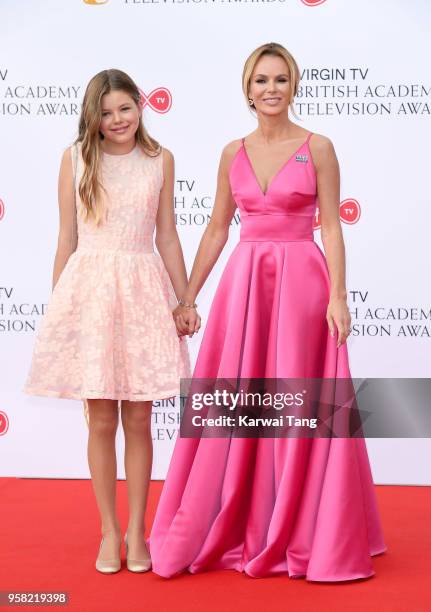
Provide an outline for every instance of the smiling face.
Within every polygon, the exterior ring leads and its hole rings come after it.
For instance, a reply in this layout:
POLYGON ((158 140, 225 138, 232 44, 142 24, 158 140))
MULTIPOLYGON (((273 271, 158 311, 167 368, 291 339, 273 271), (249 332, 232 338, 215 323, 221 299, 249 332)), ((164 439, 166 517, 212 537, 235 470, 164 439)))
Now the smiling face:
POLYGON ((291 86, 288 67, 284 59, 279 56, 271 55, 263 55, 256 64, 250 79, 249 92, 249 98, 253 100, 256 112, 268 115, 276 115, 281 113, 288 112, 291 93, 291 86))
POLYGON ((126 92, 119 90, 114 90, 102 96, 101 105, 101 121, 99 130, 103 135, 106 140, 116 144, 124 144, 134 139, 138 128, 141 111, 133 99, 126 92))

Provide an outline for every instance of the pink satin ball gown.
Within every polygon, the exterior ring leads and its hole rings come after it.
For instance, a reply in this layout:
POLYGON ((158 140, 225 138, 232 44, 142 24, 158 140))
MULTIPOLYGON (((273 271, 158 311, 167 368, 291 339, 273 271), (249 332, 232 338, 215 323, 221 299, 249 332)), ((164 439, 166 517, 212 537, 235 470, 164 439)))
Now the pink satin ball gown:
MULTIPOLYGON (((185 570, 194 573, 217 569, 234 569, 255 577, 284 574, 316 581, 341 581, 368 577, 374 574, 371 557, 385 550, 371 473, 364 439, 340 438, 189 439, 178 437, 150 537, 150 546, 154 572, 167 578, 185 570)), ((346 378, 350 376, 346 343, 337 349, 337 338, 330 335, 326 318, 330 285, 325 256, 313 239, 313 221, 317 203, 316 174, 309 146, 310 135, 278 171, 264 194, 242 143, 230 167, 231 191, 241 213, 240 241, 229 258, 213 301, 194 372, 194 378, 266 377, 271 378, 308 377, 346 378)))

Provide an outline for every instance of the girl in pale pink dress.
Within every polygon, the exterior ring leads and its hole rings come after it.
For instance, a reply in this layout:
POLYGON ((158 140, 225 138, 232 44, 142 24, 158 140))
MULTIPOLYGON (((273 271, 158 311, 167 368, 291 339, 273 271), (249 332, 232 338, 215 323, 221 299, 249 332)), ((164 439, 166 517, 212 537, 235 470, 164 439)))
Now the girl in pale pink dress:
MULTIPOLYGON (((267 44, 254 51, 245 64, 242 88, 251 108, 257 113, 258 127, 252 134, 228 144, 221 156, 216 202, 211 221, 202 239, 184 298, 193 303, 226 242, 229 226, 237 206, 241 215, 241 238, 229 259, 214 298, 194 371, 194 379, 292 379, 297 378, 350 379, 346 340, 350 330, 350 316, 346 300, 344 249, 339 216, 339 168, 331 140, 294 124, 287 115, 299 83, 299 69, 292 55, 280 45, 267 44), (318 199, 327 261, 313 238, 313 225, 318 199)), ((255 577, 284 575, 316 581, 339 581, 370 577, 374 572, 370 557, 385 550, 364 438, 237 437, 197 438, 178 438, 150 536, 150 546, 154 571, 165 578, 186 571, 194 573, 217 569, 234 569, 255 577)), ((193 309, 183 312, 191 332, 200 322, 193 309)))
POLYGON ((129 498, 129 518, 126 544, 128 569, 137 572, 147 571, 151 564, 144 537, 144 518, 152 461, 151 416, 152 401, 179 395, 180 377, 190 375, 186 339, 181 337, 186 328, 174 296, 183 296, 187 282, 184 260, 174 221, 173 199, 174 167, 172 154, 150 137, 143 126, 139 90, 127 74, 117 70, 106 70, 96 75, 89 83, 84 98, 77 142, 63 154, 59 179, 60 231, 53 276, 53 293, 36 342, 32 364, 25 390, 29 394, 86 400, 89 424, 88 459, 95 494, 101 518, 102 536, 96 567, 100 572, 113 573, 120 569, 121 536, 115 501, 116 483, 115 438, 121 401, 121 419, 125 436, 125 465, 129 498), (153 251, 153 233, 156 226, 155 242, 161 257, 153 251))

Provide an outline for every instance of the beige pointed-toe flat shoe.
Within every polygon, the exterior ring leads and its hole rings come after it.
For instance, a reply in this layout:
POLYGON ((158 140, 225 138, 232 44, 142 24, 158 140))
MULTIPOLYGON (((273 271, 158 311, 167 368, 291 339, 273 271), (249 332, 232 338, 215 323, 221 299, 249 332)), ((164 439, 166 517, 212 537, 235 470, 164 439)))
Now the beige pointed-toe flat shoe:
POLYGON ((141 573, 146 572, 150 570, 152 566, 151 558, 144 559, 142 560, 130 559, 128 555, 127 533, 126 533, 124 541, 125 542, 126 550, 127 569, 132 572, 141 573))
MULTIPOLYGON (((112 574, 117 572, 121 569, 121 565, 120 550, 119 551, 118 558, 106 560, 101 560, 98 555, 95 566, 97 571, 106 574, 112 574)), ((103 536, 99 548, 99 554, 100 556, 100 551, 104 540, 103 536)))

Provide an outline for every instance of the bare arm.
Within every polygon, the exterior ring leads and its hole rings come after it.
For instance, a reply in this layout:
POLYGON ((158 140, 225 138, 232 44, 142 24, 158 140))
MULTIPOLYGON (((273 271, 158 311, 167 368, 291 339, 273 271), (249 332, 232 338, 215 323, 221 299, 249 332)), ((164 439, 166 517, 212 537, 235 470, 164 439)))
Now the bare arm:
POLYGON ((55 257, 53 273, 52 286, 54 288, 71 254, 76 250, 77 244, 77 226, 72 163, 70 148, 64 152, 61 163, 59 175, 58 188, 59 218, 59 232, 57 249, 55 257))
POLYGON ((338 347, 346 340, 350 327, 350 314, 346 302, 347 296, 345 278, 345 250, 339 214, 340 192, 340 175, 338 162, 332 142, 324 136, 318 135, 311 142, 311 149, 317 173, 317 189, 320 208, 322 240, 328 266, 331 286, 327 317, 329 327, 332 335, 334 334, 334 323, 338 330, 338 347))
POLYGON ((166 149, 162 149, 164 181, 160 194, 156 224, 156 245, 172 283, 177 299, 181 298, 184 294, 187 283, 187 274, 182 250, 176 228, 175 222, 173 200, 174 202, 174 159, 172 153, 166 149))
POLYGON ((184 298, 186 302, 193 303, 218 259, 228 239, 229 227, 236 209, 236 205, 232 197, 229 180, 229 169, 233 158, 238 148, 238 144, 235 140, 223 150, 219 166, 216 195, 211 219, 201 239, 194 262, 188 286, 184 298))
MULTIPOLYGON (((219 166, 216 196, 211 219, 201 239, 194 262, 189 282, 182 299, 189 304, 194 304, 196 297, 214 266, 228 238, 229 226, 234 214, 236 206, 231 193, 229 178, 229 168, 239 145, 238 140, 226 146, 222 154, 219 166)), ((178 306, 174 313, 174 317, 177 323, 177 328, 186 330, 182 333, 189 333, 190 337, 200 329, 200 318, 195 309, 178 306)))

